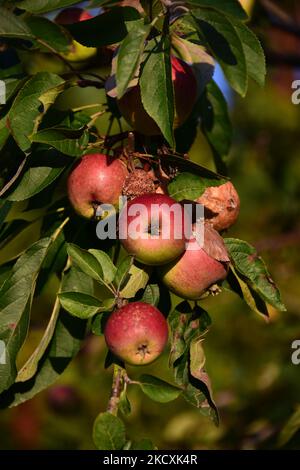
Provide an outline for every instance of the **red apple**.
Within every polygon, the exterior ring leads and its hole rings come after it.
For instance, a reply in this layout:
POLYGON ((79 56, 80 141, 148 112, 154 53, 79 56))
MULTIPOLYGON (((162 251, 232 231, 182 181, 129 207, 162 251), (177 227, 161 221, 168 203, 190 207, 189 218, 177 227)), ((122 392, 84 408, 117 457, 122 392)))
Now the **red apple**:
POLYGON ((240 206, 240 201, 238 193, 231 182, 228 182, 219 186, 207 188, 203 194, 195 201, 205 206, 205 217, 211 224, 215 230, 220 231, 226 230, 234 224, 239 216, 240 206))
POLYGON ((77 7, 70 7, 72 8, 67 8, 63 10, 56 16, 55 21, 56 23, 64 25, 76 23, 82 21, 88 20, 92 18, 92 15, 85 10, 82 9, 77 7))
POLYGON ((198 242, 193 234, 191 238, 184 254, 178 259, 160 269, 159 274, 162 280, 168 289, 180 297, 187 299, 194 300, 199 299, 208 288, 214 284, 225 279, 227 275, 229 258, 222 238, 214 229, 209 226, 205 226, 204 231, 204 243, 202 247, 198 242))
POLYGON ((139 261, 147 265, 161 265, 167 263, 181 255, 185 249, 185 245, 190 233, 190 227, 188 215, 180 204, 173 199, 166 195, 152 193, 154 194, 145 194, 135 198, 126 205, 121 212, 119 222, 119 237, 124 248, 139 261))
POLYGON ((104 334, 107 346, 113 353, 125 362, 132 365, 145 365, 150 363, 160 356, 166 346, 168 338, 168 327, 166 319, 160 311, 155 307, 149 304, 141 302, 130 303, 111 314, 105 326, 104 334))
POLYGON ((111 204, 117 206, 122 192, 122 188, 128 173, 126 166, 121 160, 113 157, 102 154, 95 153, 86 155, 79 161, 68 177, 68 195, 71 203, 78 214, 86 218, 92 218, 95 214, 95 210, 101 204, 111 204))
MULTIPOLYGON (((175 113, 174 128, 181 126, 189 116, 196 101, 197 95, 197 84, 195 76, 191 67, 186 63, 175 57, 171 57, 172 69, 172 78, 174 90, 175 106, 175 113)), ((161 133, 160 129, 152 118, 147 113, 143 107, 139 84, 127 91, 127 92, 118 102, 119 109, 123 116, 134 129, 144 135, 157 135, 161 133)))

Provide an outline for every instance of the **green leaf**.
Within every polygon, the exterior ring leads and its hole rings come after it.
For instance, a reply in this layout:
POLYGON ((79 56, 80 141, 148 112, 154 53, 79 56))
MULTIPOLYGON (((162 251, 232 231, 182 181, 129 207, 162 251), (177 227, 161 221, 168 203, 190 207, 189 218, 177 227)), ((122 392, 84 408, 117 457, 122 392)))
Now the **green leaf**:
POLYGON ((266 64, 264 52, 260 43, 258 39, 254 33, 244 24, 239 21, 230 18, 230 22, 231 22, 240 38, 243 48, 246 60, 248 73, 250 77, 258 83, 262 88, 265 84, 266 70, 266 64))
POLYGON ((87 319, 95 315, 99 310, 102 304, 98 299, 90 295, 78 292, 66 292, 58 294, 58 296, 62 307, 72 315, 79 318, 83 319, 87 319))
POLYGON ((160 293, 159 286, 156 284, 148 284, 146 288, 141 299, 142 302, 148 303, 154 306, 157 306, 159 302, 160 297, 160 293))
POLYGON ((168 186, 168 191, 169 195, 177 201, 188 200, 195 200, 201 196, 204 192, 207 187, 216 186, 223 184, 222 180, 214 179, 216 180, 200 178, 200 176, 190 173, 186 172, 180 174, 176 176, 168 186))
POLYGON ((26 338, 30 317, 31 303, 36 281, 38 274, 51 242, 51 238, 45 238, 33 244, 17 261, 12 269, 11 273, 2 286, 0 292, 0 308, 1 312, 0 339, 5 342, 7 362, 0 367, 0 391, 7 389, 14 381, 17 374, 16 363, 16 359, 18 352, 26 338))
POLYGON ((45 13, 61 8, 67 7, 72 5, 76 5, 78 2, 71 0, 24 0, 18 3, 19 8, 27 11, 32 13, 39 14, 45 13))
POLYGON ((204 414, 210 417, 214 422, 218 423, 218 415, 216 407, 211 396, 211 391, 209 378, 203 369, 204 361, 204 356, 201 347, 202 336, 206 332, 210 325, 210 318, 206 311, 198 306, 192 309, 187 301, 183 301, 169 315, 168 320, 171 331, 171 347, 169 364, 173 367, 175 382, 183 388, 183 398, 197 408, 204 414))
MULTIPOLYGON (((174 154, 165 154, 166 160, 169 166, 174 167, 179 170, 183 172, 187 172, 187 169, 191 173, 193 173, 202 177, 213 181, 218 179, 222 185, 221 180, 225 184, 229 179, 204 167, 192 161, 174 154)), ((160 159, 162 166, 164 162, 160 159)))
POLYGON ((187 301, 184 301, 179 304, 176 307, 168 316, 168 322, 170 326, 171 334, 171 346, 169 362, 170 366, 174 366, 175 362, 188 350, 190 342, 190 338, 185 334, 191 319, 193 312, 193 310, 187 301))
POLYGON ((42 40, 45 44, 49 46, 56 51, 60 53, 66 53, 70 50, 72 42, 72 37, 66 30, 56 23, 47 19, 48 18, 31 16, 26 19, 26 23, 37 40, 42 40))
POLYGON ((131 411, 131 406, 129 400, 127 396, 126 390, 123 390, 120 396, 120 400, 119 403, 118 408, 124 416, 126 416, 130 415, 131 411))
POLYGON ((104 334, 104 330, 105 322, 107 318, 106 314, 112 311, 115 307, 116 303, 116 299, 114 298, 107 298, 109 299, 105 299, 101 302, 101 306, 99 309, 99 313, 96 314, 92 319, 91 325, 91 329, 92 333, 98 336, 102 336, 104 334))
POLYGON ((103 274, 101 266, 96 258, 92 254, 85 250, 78 247, 78 246, 69 243, 67 246, 67 251, 73 262, 77 266, 86 274, 96 280, 100 282, 103 278, 103 274))
POLYGON ((118 43, 124 39, 128 32, 126 24, 127 21, 134 21, 140 18, 138 11, 134 8, 130 7, 116 7, 106 12, 89 20, 65 26, 76 40, 82 44, 89 47, 102 47, 104 46, 118 43))
MULTIPOLYGON (((23 382, 33 377, 37 370, 39 362, 49 345, 54 333, 60 309, 60 306, 58 298, 56 298, 48 324, 40 341, 37 347, 18 373, 16 382, 23 382)), ((54 263, 58 252, 61 248, 61 244, 64 244, 65 240, 62 232, 65 225, 65 220, 58 218, 47 232, 42 231, 43 236, 50 236, 52 240, 51 244, 43 261, 41 268, 35 293, 37 297, 41 286, 43 277, 48 280, 52 268, 56 267, 54 263)), ((64 261, 61 270, 65 265, 66 259, 64 256, 64 261)), ((46 217, 44 221, 48 221, 46 217)))
POLYGON ((13 78, 7 78, 3 80, 5 84, 6 90, 6 102, 8 102, 25 83, 26 81, 26 79, 13 78))
POLYGON ((93 438, 95 445, 98 450, 121 450, 124 446, 126 442, 125 427, 122 421, 117 417, 108 412, 104 412, 106 413, 102 413, 96 418, 93 429, 93 438))
POLYGON ((133 298, 140 289, 144 289, 149 279, 149 274, 148 271, 150 270, 143 266, 140 267, 132 264, 128 272, 125 285, 122 288, 120 292, 121 297, 128 299, 133 298))
POLYGON ((129 278, 129 272, 133 264, 134 260, 132 256, 126 256, 121 262, 117 269, 113 282, 114 285, 117 289, 119 291, 125 286, 129 278))
POLYGON ((142 72, 139 83, 141 91, 141 97, 144 108, 149 115, 157 124, 165 138, 172 148, 174 148, 174 135, 173 131, 174 117, 174 98, 170 54, 170 45, 166 38, 160 45, 150 52, 143 65, 142 72))
MULTIPOLYGON (((42 390, 46 388, 55 382, 66 368, 72 359, 78 352, 82 341, 85 336, 86 330, 86 321, 74 317, 61 310, 55 326, 54 334, 49 345, 38 364, 38 369, 35 376, 23 383, 16 383, 7 391, 0 395, 1 408, 18 405, 30 399, 42 390)), ((91 278, 74 268, 71 268, 69 272, 64 277, 62 283, 62 291, 79 291, 89 294, 93 294, 93 282, 91 278)))
POLYGON ((171 401, 177 398, 183 391, 177 387, 166 382, 156 377, 149 375, 142 375, 139 380, 139 384, 143 392, 150 398, 155 401, 162 403, 166 403, 171 401))
POLYGON ((245 96, 248 86, 248 74, 246 60, 243 46, 239 35, 236 30, 227 17, 222 14, 212 10, 203 10, 193 12, 200 31, 200 36, 204 37, 208 45, 223 69, 226 76, 230 84, 241 96, 245 96))
POLYGON ((244 20, 248 18, 247 14, 243 8, 238 0, 225 0, 227 1, 221 0, 189 0, 188 3, 192 6, 199 7, 212 8, 224 13, 231 15, 241 20, 244 20))
POLYGON ((181 59, 190 64, 193 64, 193 71, 196 77, 197 81, 198 92, 198 96, 201 96, 206 86, 211 80, 213 76, 215 68, 215 62, 212 56, 206 52, 204 47, 194 43, 186 40, 180 37, 173 33, 172 38, 172 49, 178 54, 181 59))
POLYGON ((227 103, 221 91, 214 81, 212 81, 207 85, 205 93, 201 96, 200 101, 201 122, 202 130, 212 148, 216 150, 220 156, 224 156, 228 155, 232 140, 232 127, 228 111, 227 103))
POLYGON ((300 430, 300 407, 298 406, 296 410, 289 419, 282 429, 279 436, 278 441, 278 447, 282 447, 289 442, 294 435, 300 430))
POLYGON ((15 382, 24 382, 28 380, 34 376, 37 370, 39 362, 46 350, 53 336, 55 329, 60 310, 60 305, 58 299, 56 299, 51 315, 49 322, 42 338, 38 346, 30 357, 27 361, 22 367, 19 371, 15 382))
POLYGON ((251 286, 244 281, 239 275, 232 265, 226 279, 226 283, 229 287, 231 291, 235 292, 240 298, 244 300, 253 311, 264 316, 268 317, 269 315, 268 309, 266 303, 251 286))
POLYGON ((116 73, 117 88, 118 98, 120 99, 126 91, 130 82, 136 73, 138 68, 145 45, 145 41, 151 30, 151 24, 144 25, 144 19, 140 19, 135 21, 130 22, 130 30, 127 36, 122 42, 118 52, 117 68, 116 73))
POLYGON ((20 16, 16 16, 10 11, 4 8, 0 7, 0 15, 1 19, 0 28, 0 37, 16 38, 25 39, 29 40, 33 38, 33 34, 29 28, 20 16))
POLYGON ((190 371, 192 376, 198 379, 201 379, 202 371, 205 365, 206 360, 204 351, 202 345, 203 339, 196 339, 191 342, 190 349, 190 371))
POLYGON ((39 193, 55 181, 62 173, 67 163, 66 159, 55 151, 51 150, 45 150, 41 151, 36 151, 29 160, 28 165, 25 169, 21 177, 18 179, 16 188, 7 196, 10 201, 22 201, 30 198, 39 193))
POLYGON ((57 75, 46 72, 39 72, 27 82, 17 95, 13 103, 7 118, 7 124, 20 148, 25 152, 31 147, 30 137, 37 129, 41 119, 49 107, 55 100, 59 93, 62 92, 64 85, 64 80, 57 75))
POLYGON ((242 275, 243 280, 262 297, 262 299, 281 311, 287 311, 283 303, 282 304, 280 293, 271 277, 263 260, 257 253, 254 247, 248 244, 247 242, 232 238, 228 238, 224 240, 230 256, 233 265, 237 272, 242 275))
POLYGON ((1 228, 10 210, 12 205, 11 202, 10 202, 6 200, 0 200, 0 228, 1 228))
POLYGON ((7 128, 6 123, 6 118, 4 118, 0 120, 0 150, 2 150, 6 143, 10 135, 9 129, 7 128))
POLYGON ((112 283, 116 273, 117 269, 114 265, 108 254, 103 251, 94 249, 89 249, 88 251, 96 258, 102 269, 104 280, 104 281, 108 283, 112 283))
POLYGON ((75 157, 80 157, 84 152, 86 148, 89 141, 89 137, 88 133, 84 130, 58 129, 45 129, 33 134, 30 138, 32 142, 34 142, 48 145, 56 149, 63 154, 75 157))

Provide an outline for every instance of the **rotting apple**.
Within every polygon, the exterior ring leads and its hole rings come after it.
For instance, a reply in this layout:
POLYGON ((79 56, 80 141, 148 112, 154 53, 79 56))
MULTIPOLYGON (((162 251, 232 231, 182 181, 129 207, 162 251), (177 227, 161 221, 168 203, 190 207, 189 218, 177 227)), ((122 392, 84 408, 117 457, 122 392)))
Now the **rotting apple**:
POLYGON ((142 169, 135 169, 134 171, 130 172, 125 181, 123 189, 123 194, 130 199, 147 193, 151 193, 155 192, 155 185, 152 175, 142 169))
POLYGON ((134 302, 128 304, 113 312, 109 317, 105 325, 104 334, 107 346, 114 354, 125 362, 132 365, 145 365, 151 363, 161 355, 168 341, 168 327, 166 319, 160 311, 155 307, 149 304, 142 302, 134 302))
POLYGON ((207 188, 203 194, 196 201, 204 206, 205 212, 205 218, 208 220, 215 230, 220 231, 226 230, 234 224, 238 218, 240 209, 240 200, 237 192, 232 183, 229 180, 227 183, 217 186, 207 188))
MULTIPOLYGON (((61 11, 55 18, 55 22, 62 25, 66 25, 88 20, 92 18, 92 15, 88 12, 80 8, 74 7, 71 8, 67 8, 61 11)), ((88 47, 81 44, 73 39, 70 53, 62 54, 65 59, 70 62, 82 62, 86 61, 95 56, 97 52, 97 48, 93 47, 88 47)))
MULTIPOLYGON (((172 69, 172 78, 174 90, 175 113, 174 128, 181 126, 189 116, 193 108, 197 98, 197 83, 196 78, 192 69, 187 63, 173 56, 171 59, 172 69)), ((143 106, 140 89, 138 84, 127 91, 118 102, 118 106, 122 115, 131 126, 137 131, 144 135, 159 135, 161 132, 158 126, 145 110, 143 106)))
POLYGON ((76 165, 72 170, 68 178, 68 194, 70 202, 78 214, 89 219, 93 217, 99 205, 104 204, 111 204, 117 207, 122 191, 123 185, 128 173, 126 166, 120 159, 103 154, 94 153, 85 155, 76 165))
POLYGON ((227 251, 222 238, 211 226, 205 224, 204 229, 204 242, 202 247, 198 242, 194 233, 191 237, 186 250, 180 258, 169 264, 161 267, 159 271, 159 275, 164 283, 170 291, 183 298, 191 300, 198 300, 209 287, 216 283, 225 279, 227 275, 229 259, 227 251))
POLYGON ((143 195, 135 198, 128 202, 122 210, 119 219, 119 236, 122 244, 126 251, 142 263, 148 265, 162 265, 167 263, 181 255, 185 249, 186 242, 189 238, 191 230, 191 222, 189 214, 183 206, 167 195, 153 193, 143 195))

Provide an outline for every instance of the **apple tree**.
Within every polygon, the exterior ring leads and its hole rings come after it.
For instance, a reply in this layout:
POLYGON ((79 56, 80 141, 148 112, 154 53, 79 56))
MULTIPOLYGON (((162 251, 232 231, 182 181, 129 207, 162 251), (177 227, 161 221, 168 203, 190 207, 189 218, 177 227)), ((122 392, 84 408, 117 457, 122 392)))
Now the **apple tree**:
POLYGON ((269 305, 284 311, 280 295, 263 261, 246 241, 228 237, 226 231, 236 221, 239 211, 239 197, 227 173, 226 160, 231 145, 232 131, 226 100, 213 78, 216 64, 221 67, 229 84, 236 93, 245 96, 250 78, 263 87, 266 69, 263 51, 256 36, 246 25, 247 15, 238 0, 128 1, 90 0, 83 9, 71 0, 1 0, 0 5, 0 83, 4 98, 0 107, 0 249, 4 260, 0 268, 0 338, 5 346, 5 360, 0 366, 0 402, 2 408, 15 406, 31 398, 56 381, 76 355, 88 335, 104 336, 108 349, 104 367, 112 370, 112 388, 106 411, 103 406, 94 424, 93 437, 97 449, 154 449, 154 444, 146 440, 129 440, 121 417, 131 412, 126 390, 133 386, 162 405, 180 396, 217 423, 218 415, 205 365, 204 342, 211 324, 210 316, 201 305, 202 299, 228 289, 241 296, 253 311, 267 317, 269 305), (49 286, 49 279, 54 276, 59 282, 52 313, 39 344, 24 365, 16 361, 30 329, 32 305, 49 286), (205 216, 203 245, 198 247, 192 231, 189 239, 161 239, 160 224, 163 219, 172 231, 176 224, 167 208, 174 203, 184 219, 184 206, 187 201, 195 213, 200 206, 205 216), (145 239, 127 236, 120 240, 120 196, 126 196, 131 204, 139 202, 147 209, 141 223, 146 233, 149 223, 149 208, 155 203, 156 230, 145 239), (167 349, 174 379, 172 384, 148 373, 132 381, 125 364, 146 365, 167 349), (212 150, 215 172, 189 159, 189 152, 199 127, 212 150), (97 227, 113 218, 116 224, 115 236, 101 239, 97 227), (81 101, 82 91, 88 88, 96 91, 93 105, 81 101), (69 92, 77 99, 62 107, 61 103, 69 92), (14 249, 5 250, 14 239, 14 249))

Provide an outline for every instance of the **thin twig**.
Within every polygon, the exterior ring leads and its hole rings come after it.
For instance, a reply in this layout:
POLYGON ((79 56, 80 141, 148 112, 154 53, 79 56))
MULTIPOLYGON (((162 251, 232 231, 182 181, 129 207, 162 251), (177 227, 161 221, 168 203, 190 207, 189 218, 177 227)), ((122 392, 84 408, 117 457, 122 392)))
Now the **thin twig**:
POLYGON ((15 174, 1 190, 0 193, 0 197, 2 197, 10 188, 18 178, 20 175, 27 161, 27 156, 26 156, 21 163, 18 168, 15 174))

